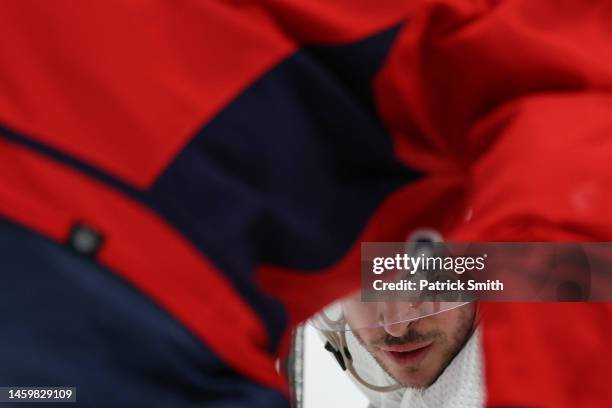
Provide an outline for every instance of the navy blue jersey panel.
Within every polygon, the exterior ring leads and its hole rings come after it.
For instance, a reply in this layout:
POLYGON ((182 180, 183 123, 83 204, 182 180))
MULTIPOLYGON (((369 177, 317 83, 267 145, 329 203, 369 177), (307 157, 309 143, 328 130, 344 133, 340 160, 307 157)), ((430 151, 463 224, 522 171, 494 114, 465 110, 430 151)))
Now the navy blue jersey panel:
POLYGON ((379 121, 371 103, 371 81, 393 40, 395 29, 359 43, 337 47, 318 47, 299 51, 263 76, 206 125, 162 175, 150 191, 150 201, 155 203, 157 211, 169 219, 216 264, 253 303, 256 310, 266 319, 269 327, 278 327, 278 307, 257 293, 252 281, 252 273, 259 264, 272 264, 312 271, 332 265, 340 259, 353 244, 377 207, 394 190, 418 177, 416 172, 403 166, 395 159, 390 138, 379 121))
POLYGON ((415 174, 397 163, 393 155, 390 141, 372 112, 367 111, 319 64, 308 54, 300 52, 262 78, 215 118, 183 151, 152 188, 151 192, 160 212, 170 219, 211 257, 222 267, 236 265, 227 270, 250 271, 256 263, 263 262, 301 269, 320 269, 336 262, 354 241, 374 210, 391 191, 413 179, 415 174))
POLYGON ((336 47, 318 46, 307 47, 304 51, 310 54, 334 76, 335 80, 344 86, 345 90, 372 112, 375 110, 372 94, 371 80, 376 74, 385 60, 396 36, 402 26, 399 25, 356 43, 336 47))
POLYGON ((0 339, 0 386, 77 386, 77 407, 133 407, 288 408, 288 401, 277 392, 260 387, 237 375, 203 344, 151 301, 115 275, 89 259, 77 255, 70 250, 0 219, 0 267, 2 278, 0 289, 0 313, 2 324, 0 339))

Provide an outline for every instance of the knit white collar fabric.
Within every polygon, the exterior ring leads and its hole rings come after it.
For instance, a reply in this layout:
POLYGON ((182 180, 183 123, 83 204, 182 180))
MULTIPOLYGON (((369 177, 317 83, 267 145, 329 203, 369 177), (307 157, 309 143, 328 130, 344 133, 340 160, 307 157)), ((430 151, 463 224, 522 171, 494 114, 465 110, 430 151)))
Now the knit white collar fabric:
MULTIPOLYGON (((482 408, 485 403, 484 371, 482 357, 481 337, 480 330, 477 329, 462 349, 436 381, 428 388, 421 390, 407 388, 388 393, 377 393, 355 382, 370 400, 370 407, 375 408, 482 408)), ((376 367, 370 366, 372 378, 388 378, 382 369, 376 363, 376 367)), ((364 353, 368 352, 355 340, 347 339, 351 348, 360 347, 364 353)))

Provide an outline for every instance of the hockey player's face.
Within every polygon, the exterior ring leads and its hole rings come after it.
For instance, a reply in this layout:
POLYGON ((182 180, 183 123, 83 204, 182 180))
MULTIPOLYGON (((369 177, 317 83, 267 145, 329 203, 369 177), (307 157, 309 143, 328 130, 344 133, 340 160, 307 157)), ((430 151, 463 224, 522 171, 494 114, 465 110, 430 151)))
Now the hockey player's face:
MULTIPOLYGON (((360 342, 378 362, 386 372, 404 386, 416 388, 429 387, 445 369, 467 341, 472 331, 475 315, 475 307, 472 303, 464 306, 408 323, 400 323, 374 329, 353 331, 360 342)), ((351 316, 350 310, 345 312, 345 316, 350 326, 353 318, 358 316, 351 316)))

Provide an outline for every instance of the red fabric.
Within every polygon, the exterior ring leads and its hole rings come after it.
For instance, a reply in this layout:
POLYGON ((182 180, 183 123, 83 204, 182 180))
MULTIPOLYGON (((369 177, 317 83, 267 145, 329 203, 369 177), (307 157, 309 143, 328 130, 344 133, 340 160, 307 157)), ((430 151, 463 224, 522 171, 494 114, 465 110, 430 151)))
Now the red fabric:
POLYGON ((612 335, 612 304, 580 303, 569 304, 539 303, 498 303, 482 305, 484 357, 488 403, 489 407, 549 407, 570 408, 577 407, 602 408, 611 406, 612 398, 609 382, 610 362, 612 358, 609 341, 612 335))
POLYGON ((352 41, 389 26, 404 17, 406 7, 398 7, 402 2, 394 0, 373 9, 367 2, 344 1, 333 4, 306 1, 232 2, 208 1, 187 1, 176 4, 159 1, 107 1, 91 3, 62 0, 47 2, 26 0, 3 5, 0 15, 0 38, 11 39, 0 42, 0 89, 0 119, 4 124, 93 165, 137 187, 147 188, 198 129, 258 77, 296 49, 297 42, 320 41, 335 43, 352 41))
POLYGON ((4 5, 0 18, 0 38, 11 39, 0 42, 0 64, 3 68, 0 78, 0 118, 4 123, 41 141, 66 152, 138 187, 147 187, 201 125, 248 84, 293 50, 295 46, 261 10, 252 8, 240 12, 219 2, 185 2, 175 7, 161 1, 141 1, 127 2, 114 0, 91 3, 67 1, 42 2, 26 0, 4 5))
MULTIPOLYGON (((453 173, 461 178, 458 201, 448 202, 446 210, 464 214, 443 234, 448 241, 610 241, 612 236, 612 166, 612 38, 612 1, 548 1, 510 0, 502 1, 424 1, 407 23, 376 82, 378 108, 394 138, 398 158, 429 173, 429 178, 453 173)), ((489 406, 570 407, 612 407, 612 396, 607 381, 612 349, 605 342, 612 334, 612 307, 608 304, 485 304, 483 318, 486 380, 489 406)), ((427 218, 435 220, 436 212, 430 212, 427 218)))

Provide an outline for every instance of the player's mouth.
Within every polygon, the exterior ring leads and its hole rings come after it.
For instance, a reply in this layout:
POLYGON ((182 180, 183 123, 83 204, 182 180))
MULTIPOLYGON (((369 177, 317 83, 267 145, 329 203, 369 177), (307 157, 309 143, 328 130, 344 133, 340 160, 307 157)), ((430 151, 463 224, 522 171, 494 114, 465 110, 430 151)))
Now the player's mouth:
POLYGON ((432 342, 406 345, 384 346, 381 349, 384 355, 395 364, 403 366, 417 366, 425 358, 432 346, 432 342))

